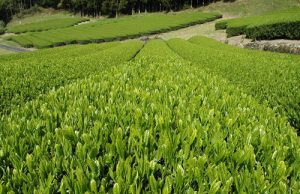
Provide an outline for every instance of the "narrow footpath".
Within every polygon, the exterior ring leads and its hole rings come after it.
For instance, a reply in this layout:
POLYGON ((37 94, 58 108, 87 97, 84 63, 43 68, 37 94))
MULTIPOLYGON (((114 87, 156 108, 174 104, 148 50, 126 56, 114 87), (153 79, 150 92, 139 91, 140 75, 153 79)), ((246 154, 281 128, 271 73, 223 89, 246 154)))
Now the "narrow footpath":
POLYGON ((0 49, 3 49, 8 51, 17 52, 27 52, 30 51, 24 48, 22 48, 11 46, 0 44, 0 49))

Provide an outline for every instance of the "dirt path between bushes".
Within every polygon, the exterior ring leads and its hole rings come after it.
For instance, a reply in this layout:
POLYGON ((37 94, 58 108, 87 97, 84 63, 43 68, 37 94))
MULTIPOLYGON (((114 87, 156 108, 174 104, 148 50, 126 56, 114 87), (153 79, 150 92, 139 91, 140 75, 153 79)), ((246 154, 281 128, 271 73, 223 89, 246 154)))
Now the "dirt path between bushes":
POLYGON ((11 46, 0 44, 0 49, 2 49, 14 52, 27 52, 30 51, 24 48, 22 48, 11 46))

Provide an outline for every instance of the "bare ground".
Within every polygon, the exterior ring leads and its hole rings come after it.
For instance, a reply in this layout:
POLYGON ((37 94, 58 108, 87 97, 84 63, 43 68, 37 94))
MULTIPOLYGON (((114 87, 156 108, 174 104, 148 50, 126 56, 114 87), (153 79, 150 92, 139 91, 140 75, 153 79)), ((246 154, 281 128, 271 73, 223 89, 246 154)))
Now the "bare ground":
POLYGON ((98 22, 97 21, 96 19, 92 19, 87 21, 86 21, 78 23, 79 24, 77 24, 73 26, 78 26, 86 24, 98 22))

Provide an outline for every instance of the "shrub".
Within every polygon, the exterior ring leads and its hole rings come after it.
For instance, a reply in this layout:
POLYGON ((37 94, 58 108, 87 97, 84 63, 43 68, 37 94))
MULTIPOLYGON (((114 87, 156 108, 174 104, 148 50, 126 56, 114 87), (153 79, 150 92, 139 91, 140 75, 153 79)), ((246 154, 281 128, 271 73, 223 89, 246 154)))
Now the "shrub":
POLYGON ((287 55, 242 49, 227 45, 208 38, 200 37, 195 37, 190 40, 190 42, 182 40, 171 40, 168 42, 170 47, 180 55, 186 59, 196 63, 212 72, 225 78, 249 94, 255 97, 259 102, 264 103, 266 102, 279 113, 287 116, 291 125, 297 129, 300 135, 300 106, 299 102, 300 86, 300 56, 287 55))
POLYGON ((245 34, 248 38, 257 39, 275 39, 279 38, 294 39, 300 39, 300 35, 299 31, 300 27, 300 7, 291 9, 269 13, 264 15, 233 19, 221 21, 216 23, 215 28, 218 29, 226 29, 227 35, 229 37, 245 34))
POLYGON ((277 23, 265 25, 255 26, 256 25, 250 26, 248 26, 244 29, 243 30, 248 38, 257 39, 277 39, 281 38, 294 39, 300 39, 300 21, 298 22, 291 22, 277 23))
POLYGON ((227 27, 227 22, 229 21, 226 20, 222 20, 224 21, 220 21, 215 24, 215 29, 217 30, 226 29, 227 27))

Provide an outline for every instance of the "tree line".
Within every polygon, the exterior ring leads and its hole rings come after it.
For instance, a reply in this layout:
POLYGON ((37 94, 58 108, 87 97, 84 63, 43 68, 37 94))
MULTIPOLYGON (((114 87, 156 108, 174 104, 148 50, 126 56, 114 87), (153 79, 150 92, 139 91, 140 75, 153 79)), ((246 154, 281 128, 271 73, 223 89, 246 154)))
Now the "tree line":
POLYGON ((49 8, 62 9, 66 9, 76 13, 79 13, 83 16, 90 16, 95 17, 103 15, 107 15, 112 17, 117 16, 120 14, 131 14, 143 12, 172 11, 170 10, 176 11, 184 9, 184 8, 204 6, 210 3, 218 1, 234 1, 232 0, 0 0, 0 14, 1 20, 7 22, 13 15, 29 9, 35 6, 39 6, 49 8))

